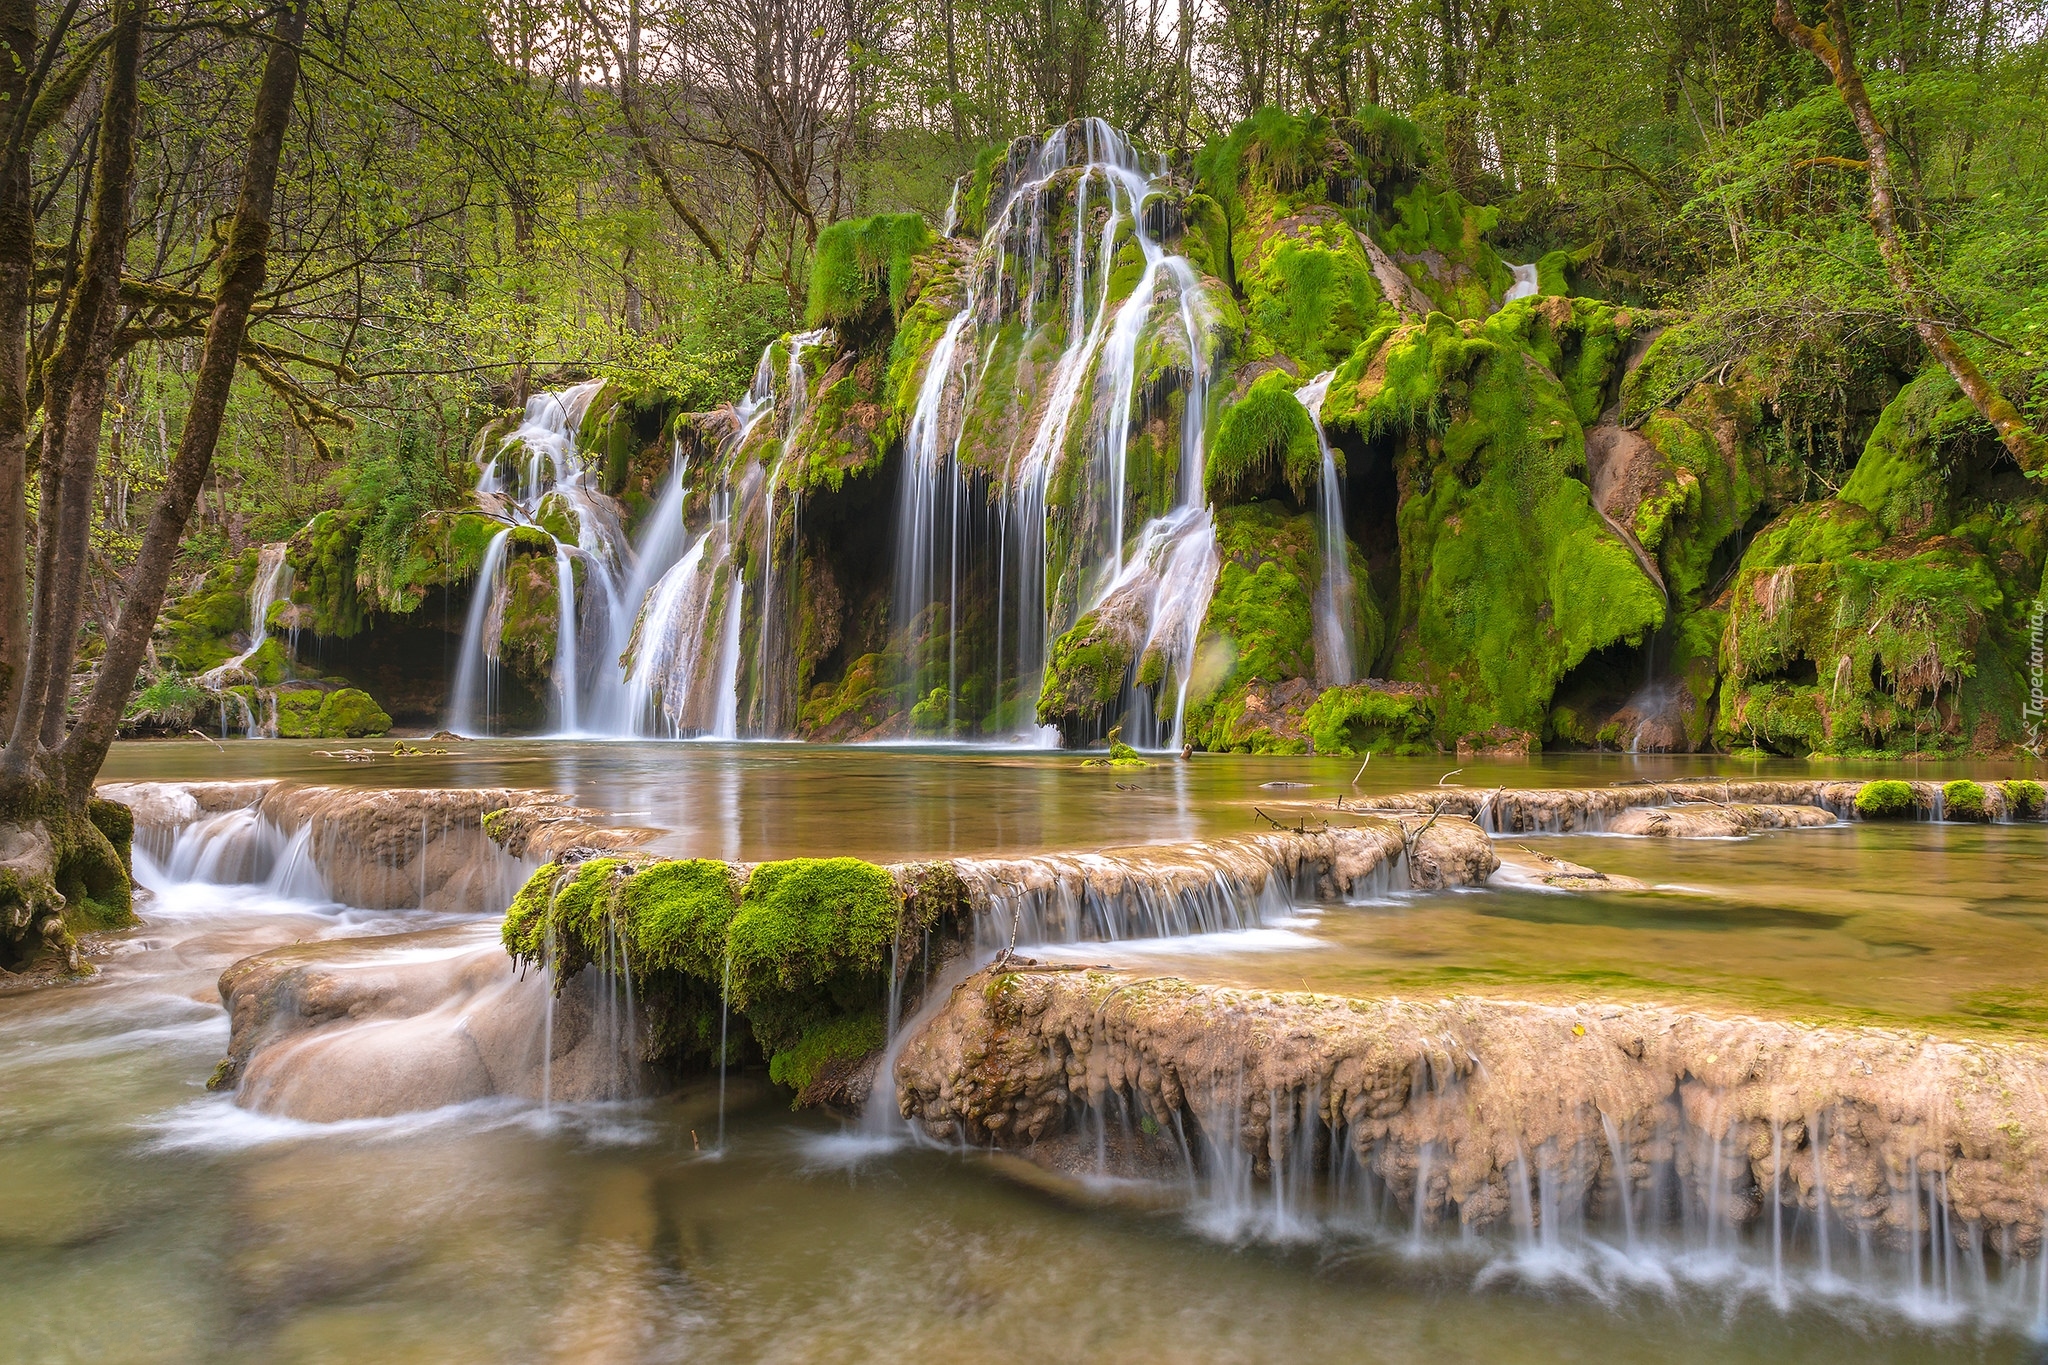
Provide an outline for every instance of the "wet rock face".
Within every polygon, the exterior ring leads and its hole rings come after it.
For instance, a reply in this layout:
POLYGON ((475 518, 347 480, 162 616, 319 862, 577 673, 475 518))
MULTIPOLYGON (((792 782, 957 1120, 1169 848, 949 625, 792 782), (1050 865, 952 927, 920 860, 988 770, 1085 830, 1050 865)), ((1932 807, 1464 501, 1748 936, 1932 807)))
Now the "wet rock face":
MULTIPOLYGON (((1279 1180, 1304 1161, 1323 1169, 1341 1146, 1388 1185, 1419 1226, 1454 1221, 1479 1229, 1528 1215, 1531 1181, 1541 1178, 1551 1209, 1648 1208, 1659 1171, 1675 1174, 1688 1193, 1730 1226, 1825 1205, 1854 1232, 1894 1245, 1924 1236, 1930 1198, 1991 1243, 2030 1256, 2041 1246, 2043 1193, 2048 1193, 2048 1092, 2040 1047, 1959 1044, 1877 1029, 1820 1029, 1643 1006, 1553 1006, 1461 999, 1423 1003, 1235 990, 1013 960, 971 976, 902 1052, 894 1074, 900 1111, 935 1138, 1056 1155, 1088 1114, 1130 1112, 1143 1132, 1182 1134, 1199 1162, 1246 1161, 1257 1177, 1279 1180)), ((1143 1175, 1159 1155, 1148 1148, 1125 1174, 1143 1175)))
POLYGON ((279 859, 304 858, 332 899, 364 909, 420 908, 488 913, 501 909, 528 865, 573 848, 631 848, 651 837, 651 831, 611 827, 557 794, 514 789, 359 788, 264 781, 103 784, 98 793, 134 811, 136 844, 162 867, 173 868, 182 841, 213 841, 213 850, 193 849, 193 857, 207 860, 210 879, 261 881, 279 859))
POLYGON ((617 1036, 597 973, 587 973, 566 985, 549 1019, 549 990, 545 977, 521 973, 501 951, 494 923, 336 943, 294 945, 242 959, 222 974, 220 991, 231 1020, 231 1044, 209 1087, 235 1090, 238 1104, 259 1112, 317 1122, 388 1116, 499 1096, 568 1101, 614 1097, 637 1081, 637 1040, 617 1036))

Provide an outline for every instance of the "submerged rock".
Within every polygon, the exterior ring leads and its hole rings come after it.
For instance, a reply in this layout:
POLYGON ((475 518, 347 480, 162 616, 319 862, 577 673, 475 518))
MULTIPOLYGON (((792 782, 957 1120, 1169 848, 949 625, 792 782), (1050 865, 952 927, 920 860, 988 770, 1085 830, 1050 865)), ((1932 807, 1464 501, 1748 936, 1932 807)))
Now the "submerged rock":
MULTIPOLYGON (((1532 1181, 1541 1181, 1546 1218, 1573 1209, 1649 1208, 1661 1173, 1675 1175, 1716 1221, 1739 1226, 1769 1219, 1773 1202, 1793 1213, 1825 1206, 1839 1223, 1888 1245, 1920 1239, 1935 1201, 1989 1244, 2026 1257, 2039 1251, 2048 1174, 2048 1056, 2038 1044, 1961 1043, 1876 1028, 1822 1028, 1641 1005, 1548 1005, 1460 998, 1427 1002, 1241 990, 1012 961, 971 976, 903 1050, 894 1075, 900 1111, 933 1138, 1006 1148, 1057 1166, 1066 1135, 1111 1115, 1136 1117, 1141 1133, 1170 1135, 1181 1160, 1274 1182, 1313 1181, 1344 1152, 1385 1184, 1419 1227, 1452 1220, 1474 1230, 1531 1218, 1532 1181)), ((1161 1157, 1151 1148, 1127 1165, 1099 1173, 1148 1175, 1161 1157)))
POLYGON ((1789 805, 1712 804, 1638 809, 1625 812, 1610 823, 1608 833, 1683 838, 1735 838, 1763 829, 1816 827, 1838 823, 1835 814, 1815 806, 1789 805))

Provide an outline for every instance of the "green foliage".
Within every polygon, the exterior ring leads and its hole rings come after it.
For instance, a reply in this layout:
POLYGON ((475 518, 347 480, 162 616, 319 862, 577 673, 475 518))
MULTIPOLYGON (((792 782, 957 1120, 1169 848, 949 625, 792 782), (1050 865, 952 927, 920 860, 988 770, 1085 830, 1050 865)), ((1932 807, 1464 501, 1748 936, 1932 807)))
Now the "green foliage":
POLYGON ((2038 819, 2048 810, 2048 790, 2042 783, 2029 779, 2003 780, 1999 785, 2010 812, 2015 818, 2038 819))
POLYGON ((884 302, 891 322, 902 315, 910 288, 913 258, 931 242, 931 234, 921 214, 895 213, 841 221, 821 230, 814 248, 808 318, 810 325, 873 325, 884 302))
POLYGON ((1990 812, 1987 806, 1985 789, 1979 784, 1967 779, 1957 779, 1944 784, 1942 790, 1944 818, 1961 821, 1982 821, 1989 818, 1990 812))
POLYGON ((1428 696, 1419 690, 1387 691, 1362 683, 1326 689, 1303 715, 1302 729, 1313 741, 1316 754, 1352 756, 1371 753, 1389 753, 1404 756, 1435 752, 1430 737, 1435 722, 1428 696))
POLYGON ((1217 427, 1205 470, 1210 498, 1221 501, 1265 490, 1271 475, 1278 473, 1298 499, 1306 498, 1320 479, 1320 450, 1312 421, 1294 393, 1299 381, 1277 369, 1258 378, 1240 401, 1227 408, 1217 427))
POLYGON ((124 721, 131 724, 142 724, 169 730, 184 730, 191 726, 198 713, 208 702, 208 692, 178 672, 172 671, 158 676, 137 692, 124 711, 124 721))
POLYGON ((420 600, 419 584, 425 567, 416 548, 424 523, 442 509, 455 505, 465 491, 417 421, 406 421, 391 444, 360 451, 351 471, 348 505, 359 514, 359 532, 356 549, 358 587, 378 602, 408 610, 420 600))
POLYGON ((1899 780, 1880 780, 1865 783, 1858 791, 1854 804, 1858 815, 1866 819, 1893 819, 1907 817, 1913 814, 1917 804, 1914 790, 1909 783, 1899 780))
POLYGON ((769 1060, 769 1075, 772 1082, 789 1087, 801 1097, 824 1068, 831 1063, 857 1060, 878 1050, 886 1043, 885 1022, 880 1013, 872 1012, 835 1019, 810 1029, 793 1045, 774 1053, 769 1060))

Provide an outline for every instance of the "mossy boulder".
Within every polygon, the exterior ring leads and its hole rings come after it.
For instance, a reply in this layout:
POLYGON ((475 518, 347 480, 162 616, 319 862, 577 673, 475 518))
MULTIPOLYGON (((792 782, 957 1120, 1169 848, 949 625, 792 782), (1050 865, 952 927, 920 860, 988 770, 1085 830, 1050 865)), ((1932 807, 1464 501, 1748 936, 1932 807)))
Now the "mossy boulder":
POLYGON ((1300 725, 1318 755, 1353 756, 1374 753, 1388 753, 1399 756, 1422 755, 1437 751, 1431 737, 1435 724, 1431 698, 1421 686, 1367 682, 1325 689, 1307 710, 1300 725))
POLYGON ((1942 790, 1944 819, 1979 822, 1990 819, 1993 813, 1988 801, 1985 788, 1979 783, 1966 779, 1957 779, 1944 784, 1942 790))
POLYGON ((729 1011, 731 1042, 740 1045, 722 1060, 744 1061, 748 1050, 767 1061, 770 1078, 805 1095, 826 1068, 870 1054, 881 1046, 891 967, 907 975, 923 950, 924 936, 959 899, 959 892, 933 894, 913 877, 909 895, 891 870, 853 858, 798 859, 760 864, 745 876, 718 860, 640 861, 608 857, 541 868, 518 893, 502 927, 503 943, 516 961, 549 968, 558 984, 589 966, 630 973, 648 1020, 646 1059, 676 1065, 718 1065, 721 1011, 729 1011))
MULTIPOLYGON (((275 695, 278 737, 283 738, 367 738, 387 733, 392 725, 391 717, 364 691, 347 687, 331 690, 310 686, 281 688, 275 695)), ((260 714, 261 698, 251 702, 251 708, 260 714)))
POLYGON ((1859 789, 1854 802, 1855 810, 1860 817, 1873 820, 1909 818, 1917 812, 1917 798, 1912 785, 1904 781, 1890 779, 1867 782, 1859 789))
POLYGON ((1546 361, 1563 363, 1553 319, 1520 304, 1484 322, 1457 322, 1441 314, 1373 337, 1335 373, 1324 409, 1325 427, 1386 450, 1396 473, 1400 567, 1391 678, 1426 684, 1438 699, 1439 739, 1540 733, 1558 681, 1595 651, 1619 644, 1639 645, 1665 618, 1664 595, 1631 546, 1609 527, 1590 498, 1579 403, 1546 361))

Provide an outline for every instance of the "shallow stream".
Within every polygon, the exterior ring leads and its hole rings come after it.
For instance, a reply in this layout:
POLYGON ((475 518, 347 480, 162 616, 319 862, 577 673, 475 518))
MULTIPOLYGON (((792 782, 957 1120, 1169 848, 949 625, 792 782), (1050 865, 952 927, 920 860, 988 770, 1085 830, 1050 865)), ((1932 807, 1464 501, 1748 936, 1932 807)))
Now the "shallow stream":
MULTIPOLYGON (((170 882, 158 890, 88 983, 0 996, 0 1358, 31 1360, 840 1360, 989 1357, 1398 1361, 2037 1361, 2048 1303, 2032 1278, 1964 1266, 1968 1292, 1875 1269, 1771 1274, 1753 1254, 1550 1248, 1327 1221, 1253 1231, 1110 1184, 1062 1194, 990 1157, 852 1135, 750 1076, 730 1087, 721 1153, 716 1080, 656 1100, 550 1109, 500 1100, 393 1119, 323 1126, 263 1118, 203 1089, 229 1033, 214 981, 230 961, 278 943, 449 925, 448 914, 360 911, 246 887, 170 882)), ((1244 985, 1350 993, 1623 999, 2004 1038, 2048 1032, 2048 898, 2040 891, 2044 827, 1912 824, 1789 831, 1724 842, 1533 835, 1541 852, 1651 883, 1653 891, 1590 897, 1516 884, 1306 909, 1244 934, 1084 947, 1086 960, 1244 985)), ((516 785, 566 791, 617 821, 662 829, 659 848, 733 859, 848 853, 879 860, 1180 840, 1252 832, 1308 799, 1433 785, 1453 764, 1206 758, 1136 770, 1082 770, 1072 755, 757 745, 471 742, 444 756, 344 764, 295 742, 209 746, 186 741, 117 747, 107 780, 272 776, 370 786, 516 785)), ((1753 770, 1726 760, 1613 757, 1470 766, 1452 782, 1556 787, 1753 770)))

